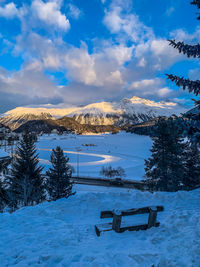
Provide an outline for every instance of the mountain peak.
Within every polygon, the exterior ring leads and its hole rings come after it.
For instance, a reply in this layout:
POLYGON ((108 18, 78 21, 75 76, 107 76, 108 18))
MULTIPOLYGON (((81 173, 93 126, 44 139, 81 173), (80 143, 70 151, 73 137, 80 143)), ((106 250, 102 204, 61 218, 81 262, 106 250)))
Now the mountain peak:
POLYGON ((67 116, 73 118, 82 124, 105 125, 115 125, 134 124, 146 121, 153 118, 160 116, 169 116, 173 114, 179 115, 180 113, 184 113, 186 110, 178 104, 173 102, 158 102, 151 100, 145 99, 135 96, 131 98, 125 98, 118 102, 102 102, 92 103, 82 107, 63 108, 40 107, 36 108, 30 107, 19 107, 9 111, 4 114, 0 120, 3 124, 10 126, 10 123, 15 122, 27 121, 32 119, 47 118, 51 116, 54 118, 57 118, 67 116))

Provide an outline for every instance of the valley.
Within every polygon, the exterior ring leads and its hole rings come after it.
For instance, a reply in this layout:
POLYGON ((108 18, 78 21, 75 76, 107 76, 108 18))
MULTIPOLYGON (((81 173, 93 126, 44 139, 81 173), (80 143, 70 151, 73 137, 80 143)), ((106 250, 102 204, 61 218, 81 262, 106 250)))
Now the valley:
POLYGON ((41 165, 44 166, 46 171, 50 165, 49 161, 51 150, 57 146, 61 146, 65 154, 70 158, 69 163, 73 166, 75 171, 74 176, 77 176, 77 163, 79 170, 79 176, 100 177, 99 173, 102 167, 110 165, 114 168, 121 167, 125 170, 126 175, 124 178, 132 180, 142 180, 144 173, 144 161, 150 154, 149 150, 151 147, 152 142, 150 138, 145 136, 141 136, 128 133, 123 132, 114 135, 110 134, 92 135, 65 135, 61 136, 57 135, 46 135, 39 137, 37 144, 41 165), (88 146, 87 144, 93 144, 88 146))

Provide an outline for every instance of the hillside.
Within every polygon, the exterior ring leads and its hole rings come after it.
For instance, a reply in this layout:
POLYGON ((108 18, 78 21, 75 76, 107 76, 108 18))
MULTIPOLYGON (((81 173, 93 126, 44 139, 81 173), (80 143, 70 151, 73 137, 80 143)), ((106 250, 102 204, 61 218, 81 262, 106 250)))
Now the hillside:
POLYGON ((56 121, 50 119, 46 120, 43 120, 39 119, 37 120, 31 120, 26 122, 14 130, 14 132, 18 133, 27 132, 33 132, 38 134, 42 132, 45 133, 51 133, 52 130, 56 130, 59 132, 61 132, 66 131, 65 127, 61 126, 59 126, 56 122, 56 121))
POLYGON ((29 121, 42 120, 52 119, 52 115, 49 113, 44 113, 42 112, 38 114, 32 113, 20 112, 22 113, 18 114, 14 112, 14 114, 12 115, 7 115, 7 114, 0 117, 0 123, 2 123, 6 126, 8 126, 11 130, 15 130, 16 129, 25 123, 29 121))
POLYGON ((56 119, 46 119, 40 120, 42 119, 34 120, 30 120, 26 122, 14 130, 14 132, 19 133, 26 131, 34 132, 38 134, 43 133, 50 133, 54 130, 57 130, 57 132, 62 134, 64 132, 75 133, 79 134, 86 133, 94 133, 117 132, 121 129, 118 127, 111 125, 91 125, 81 124, 72 118, 66 117, 62 117, 64 118, 56 119))

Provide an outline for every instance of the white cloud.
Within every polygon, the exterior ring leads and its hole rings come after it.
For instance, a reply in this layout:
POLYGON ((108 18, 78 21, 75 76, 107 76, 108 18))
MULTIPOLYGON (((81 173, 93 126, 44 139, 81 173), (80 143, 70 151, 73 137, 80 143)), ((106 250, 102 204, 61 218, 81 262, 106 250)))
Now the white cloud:
POLYGON ((105 10, 105 14, 103 22, 107 26, 111 33, 116 34, 116 40, 121 42, 126 49, 129 48, 124 44, 129 43, 126 41, 132 41, 133 46, 131 52, 132 56, 128 58, 127 62, 129 62, 127 70, 131 74, 125 74, 126 78, 134 73, 133 78, 134 80, 134 76, 139 76, 135 79, 148 77, 150 75, 155 75, 157 71, 162 71, 170 67, 174 63, 183 59, 183 56, 179 54, 177 50, 169 46, 167 40, 155 37, 153 30, 142 23, 137 15, 131 13, 130 5, 129 1, 125 2, 120 0, 112 0, 111 4, 107 10, 105 10))
POLYGON ((132 92, 132 94, 134 94, 139 95, 144 97, 147 96, 153 96, 160 99, 168 97, 172 95, 173 93, 173 92, 170 88, 166 87, 163 87, 163 84, 166 82, 162 79, 158 78, 153 78, 155 79, 145 79, 133 82, 129 87, 128 90, 132 92))
POLYGON ((177 50, 171 47, 167 41, 162 39, 152 40, 150 47, 152 54, 156 58, 157 62, 154 66, 157 70, 162 70, 167 68, 176 62, 181 60, 184 57, 180 54, 179 54, 177 50))
POLYGON ((171 91, 168 87, 165 87, 158 90, 158 95, 161 97, 166 97, 170 96, 171 92, 172 94, 172 89, 171 91))
POLYGON ((0 69, 0 106, 1 112, 6 110, 6 109, 21 105, 34 104, 46 103, 50 102, 53 103, 57 103, 62 101, 62 96, 59 92, 56 86, 50 78, 44 74, 41 68, 40 62, 32 62, 32 63, 24 66, 18 71, 11 72, 7 72, 3 69, 0 69))
POLYGON ((43 67, 43 68, 55 70, 60 70, 58 69, 62 67, 62 60, 63 48, 64 44, 62 40, 63 39, 57 38, 52 39, 43 37, 36 33, 32 32, 28 33, 30 34, 24 34, 17 37, 17 44, 15 47, 14 53, 18 56, 21 52, 23 53, 23 57, 30 62, 35 62, 36 59, 40 61, 43 67))
POLYGON ((10 19, 18 16, 19 14, 19 12, 16 6, 13 2, 7 4, 3 7, 0 6, 0 17, 4 17, 10 19))
MULTIPOLYGON (((94 40, 92 50, 88 51, 88 46, 84 43, 79 47, 71 46, 62 39, 62 35, 68 30, 70 26, 69 21, 64 13, 61 12, 63 0, 33 0, 31 6, 24 5, 18 9, 12 2, 10 17, 17 16, 21 20, 22 30, 21 35, 17 35, 14 55, 21 55, 26 63, 19 71, 7 74, 0 75, 0 92, 7 92, 11 95, 17 94, 22 95, 31 101, 36 101, 33 99, 59 99, 68 103, 72 102, 80 104, 87 103, 88 99, 92 101, 107 99, 119 98, 136 95, 143 97, 163 99, 167 97, 176 96, 166 85, 165 80, 155 78, 159 72, 167 69, 174 63, 181 60, 184 56, 180 55, 177 50, 170 47, 167 41, 163 39, 155 37, 153 30, 142 23, 137 15, 132 13, 128 10, 131 1, 113 0, 110 6, 105 10, 104 23, 113 35, 107 40, 94 40), (57 87, 55 80, 44 72, 47 70, 56 71, 60 71, 65 75, 68 80, 68 86, 57 87), (38 28, 47 30, 43 36, 36 32, 38 28), (54 33, 58 30, 60 34, 54 33)), ((200 28, 197 28, 195 34, 189 34, 180 29, 170 34, 178 37, 193 40, 194 36, 200 36, 200 28)), ((68 15, 78 19, 81 14, 79 8, 70 3, 66 2, 66 8, 68 15)), ((190 75, 199 74, 195 70, 190 75)))
POLYGON ((111 72, 110 73, 106 79, 107 82, 113 84, 119 84, 117 85, 123 84, 122 76, 119 70, 115 70, 117 71, 111 72))
POLYGON ((60 59, 58 55, 48 54, 47 54, 43 61, 44 63, 44 67, 45 67, 49 69, 55 69, 53 70, 59 69, 60 65, 60 59))
POLYGON ((135 88, 138 89, 146 87, 155 86, 156 84, 156 86, 161 84, 162 83, 160 79, 143 79, 145 80, 137 81, 132 83, 131 88, 135 88))
POLYGON ((74 18, 77 19, 81 16, 82 12, 78 7, 70 3, 69 4, 69 15, 74 18))
POLYGON ((147 62, 143 56, 138 62, 137 66, 140 67, 145 67, 147 63, 147 62))
POLYGON ((169 45, 168 41, 163 39, 153 39, 153 40, 146 41, 148 42, 138 44, 135 49, 135 57, 138 61, 137 66, 141 68, 146 69, 146 73, 151 72, 162 71, 168 68, 173 64, 178 61, 183 60, 184 56, 178 53, 178 51, 170 46, 169 45))
POLYGON ((69 50, 64 59, 65 59, 66 66, 70 77, 74 80, 78 82, 82 82, 87 85, 100 85, 97 80, 96 74, 94 68, 94 60, 92 56, 90 56, 87 50, 87 47, 84 46, 79 49, 77 48, 73 48, 69 50))
MULTIPOLYGON (((19 47, 24 51, 28 50, 27 56, 32 63, 28 67, 36 66, 41 72, 46 69, 50 69, 58 71, 60 70, 64 72, 71 85, 78 84, 83 86, 93 87, 97 96, 103 91, 103 95, 107 95, 111 92, 115 92, 115 96, 122 93, 123 90, 125 94, 127 89, 132 95, 136 94, 145 97, 145 94, 150 96, 154 95, 160 99, 171 94, 171 90, 165 86, 163 80, 150 78, 145 77, 155 77, 157 70, 166 68, 166 63, 170 64, 173 60, 173 55, 169 56, 168 47, 168 43, 161 39, 157 40, 149 41, 145 43, 129 47, 124 44, 117 45, 110 42, 101 43, 97 50, 90 54, 86 44, 82 43, 81 48, 73 47, 67 47, 65 42, 60 39, 56 39, 52 40, 41 36, 35 33, 32 33, 22 39, 18 38, 19 47), (36 55, 38 60, 34 61, 36 55), (131 86, 128 85, 130 82, 131 86)), ((173 52, 175 50, 169 47, 173 52)))
POLYGON ((135 46, 132 46, 128 47, 123 44, 119 44, 121 45, 113 45, 106 48, 105 49, 105 53, 106 53, 108 58, 113 59, 114 59, 119 63, 117 64, 122 65, 126 62, 130 61, 134 47, 135 46))
POLYGON ((110 31, 111 33, 118 34, 124 34, 134 42, 138 42, 146 39, 150 39, 154 37, 154 35, 152 29, 143 24, 139 19, 137 15, 130 13, 124 13, 123 10, 121 3, 116 3, 116 5, 112 3, 109 9, 105 11, 105 16, 103 21, 104 23, 110 31))
POLYGON ((114 10, 110 11, 106 11, 106 14, 104 18, 104 23, 109 29, 112 33, 116 33, 120 31, 121 30, 123 25, 123 21, 120 16, 121 9, 120 7, 116 7, 114 10))
POLYGON ((65 15, 61 13, 60 9, 60 5, 59 2, 55 1, 46 2, 46 3, 40 0, 34 0, 32 3, 32 9, 36 16, 42 21, 48 25, 53 26, 58 29, 64 30, 65 31, 69 30, 70 26, 69 20, 67 19, 65 15))
POLYGON ((177 29, 171 32, 170 34, 170 38, 175 39, 179 41, 183 41, 192 43, 195 42, 199 42, 200 40, 200 26, 199 26, 195 28, 197 29, 192 33, 189 33, 183 29, 177 29))

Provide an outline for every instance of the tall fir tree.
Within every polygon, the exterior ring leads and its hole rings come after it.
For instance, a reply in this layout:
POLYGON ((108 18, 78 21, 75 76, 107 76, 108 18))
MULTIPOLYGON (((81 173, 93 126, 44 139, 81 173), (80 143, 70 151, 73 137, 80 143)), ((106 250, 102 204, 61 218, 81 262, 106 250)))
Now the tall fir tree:
POLYGON ((6 190, 3 185, 3 183, 0 178, 0 212, 2 212, 5 205, 7 204, 7 205, 9 204, 8 197, 6 190))
POLYGON ((51 158, 52 168, 51 168, 46 172, 47 178, 47 192, 48 190, 50 200, 56 200, 63 197, 67 198, 73 194, 72 191, 72 182, 70 181, 71 175, 72 177, 73 168, 68 164, 69 158, 64 156, 63 150, 58 146, 57 148, 52 150, 51 158))
MULTIPOLYGON (((168 78, 178 86, 183 88, 185 90, 186 88, 190 92, 194 93, 196 96, 200 94, 200 80, 192 80, 172 74, 166 74, 168 78)), ((176 49, 181 53, 185 55, 189 58, 191 57, 200 59, 200 45, 199 43, 194 45, 186 44, 183 41, 169 40, 169 44, 176 49)), ((190 138, 191 138, 192 142, 195 142, 200 145, 200 116, 200 112, 192 114, 190 117, 191 122, 191 126, 188 132, 190 138)), ((200 10, 200 0, 192 0, 191 4, 196 6, 198 10, 199 8, 200 10)), ((196 105, 199 110, 200 108, 200 101, 198 100, 194 100, 193 98, 195 105, 196 105)), ((200 20, 200 16, 198 16, 197 19, 200 20)))
POLYGON ((154 137, 152 137, 153 143, 151 151, 152 155, 148 160, 145 160, 145 165, 146 177, 151 183, 155 185, 156 189, 167 191, 177 191, 184 178, 183 159, 183 155, 185 147, 180 131, 177 125, 171 117, 167 120, 163 118, 160 118, 157 124, 154 137))
POLYGON ((0 212, 2 212, 4 205, 4 197, 3 186, 1 180, 0 181, 0 212))
POLYGON ((11 167, 11 175, 6 177, 9 188, 8 190, 12 205, 15 209, 19 206, 25 206, 30 205, 37 204, 41 202, 45 199, 44 184, 44 180, 42 174, 43 169, 39 164, 39 158, 37 153, 36 155, 35 138, 32 134, 24 133, 19 143, 14 160, 11 167))
POLYGON ((198 147, 197 144, 194 144, 188 143, 187 150, 186 148, 185 155, 185 178, 183 182, 183 183, 187 190, 200 186, 200 152, 198 147))

